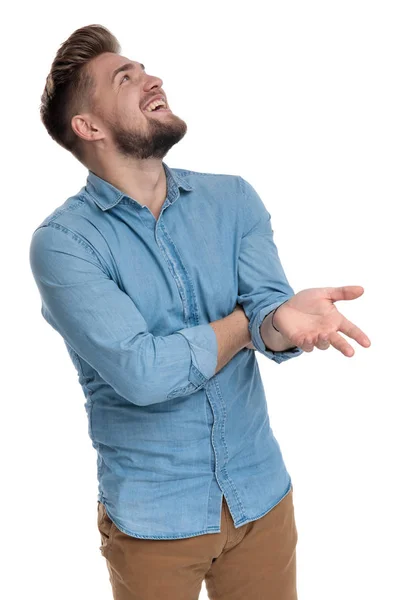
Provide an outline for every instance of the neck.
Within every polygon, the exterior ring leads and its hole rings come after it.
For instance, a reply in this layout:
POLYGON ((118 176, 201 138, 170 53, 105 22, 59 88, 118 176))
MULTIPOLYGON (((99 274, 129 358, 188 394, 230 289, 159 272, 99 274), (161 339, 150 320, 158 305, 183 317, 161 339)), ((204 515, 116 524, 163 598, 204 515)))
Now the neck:
POLYGON ((162 160, 151 158, 142 160, 129 158, 125 160, 117 159, 119 160, 109 160, 104 164, 96 164, 87 167, 98 176, 107 181, 127 195, 141 204, 147 206, 154 214, 159 212, 167 194, 167 183, 165 171, 162 164, 162 160))

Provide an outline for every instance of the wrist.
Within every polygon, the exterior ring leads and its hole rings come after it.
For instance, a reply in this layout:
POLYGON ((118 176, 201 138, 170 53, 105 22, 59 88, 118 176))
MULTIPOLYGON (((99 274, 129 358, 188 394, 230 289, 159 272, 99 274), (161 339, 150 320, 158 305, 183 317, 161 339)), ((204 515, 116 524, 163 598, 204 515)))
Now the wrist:
POLYGON ((242 306, 237 304, 233 312, 227 317, 232 319, 232 323, 234 330, 235 337, 238 343, 238 349, 241 349, 247 346, 251 341, 251 336, 249 328, 249 320, 246 315, 242 306))
POLYGON ((271 324, 274 329, 279 333, 280 333, 280 331, 276 326, 274 323, 274 320, 275 314, 281 306, 287 302, 289 300, 286 300, 272 311, 271 316, 271 324))
POLYGON ((260 334, 263 341, 266 347, 274 351, 284 351, 292 348, 296 346, 281 333, 273 322, 273 318, 275 314, 283 303, 275 309, 266 316, 263 320, 260 327, 260 334))

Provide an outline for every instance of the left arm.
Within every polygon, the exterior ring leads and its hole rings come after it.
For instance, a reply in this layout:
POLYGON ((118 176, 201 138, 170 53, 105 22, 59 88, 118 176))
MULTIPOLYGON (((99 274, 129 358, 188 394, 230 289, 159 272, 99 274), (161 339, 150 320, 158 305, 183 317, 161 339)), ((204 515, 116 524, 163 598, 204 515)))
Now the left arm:
POLYGON ((303 350, 274 330, 270 323, 272 311, 294 295, 294 291, 288 281, 281 263, 277 248, 274 242, 270 215, 256 191, 247 181, 239 177, 242 193, 241 201, 243 230, 238 260, 238 295, 237 302, 242 305, 249 320, 249 329, 253 346, 266 357, 279 363, 300 355, 303 350))
POLYGON ((324 351, 331 345, 347 356, 353 356, 354 350, 338 332, 344 333, 365 347, 369 347, 371 342, 364 332, 336 309, 334 302, 342 300, 351 300, 363 295, 364 289, 360 286, 351 286, 316 288, 305 289, 295 294, 286 277, 273 238, 270 215, 256 191, 247 181, 239 177, 243 193, 242 201, 244 232, 242 236, 238 265, 239 283, 238 303, 242 304, 249 321, 249 329, 253 346, 263 354, 278 363, 300 354, 304 351, 311 352, 315 346, 324 351), (277 331, 272 327, 272 316, 275 324, 277 331), (274 317, 271 313, 276 308, 274 317))

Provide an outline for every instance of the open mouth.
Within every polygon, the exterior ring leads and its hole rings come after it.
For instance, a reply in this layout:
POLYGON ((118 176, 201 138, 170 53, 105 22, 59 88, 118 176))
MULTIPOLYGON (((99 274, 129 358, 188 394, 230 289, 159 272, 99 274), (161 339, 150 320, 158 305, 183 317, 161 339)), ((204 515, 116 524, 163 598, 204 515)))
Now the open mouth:
POLYGON ((142 110, 147 113, 152 112, 171 112, 167 103, 164 99, 158 99, 156 100, 151 102, 143 109, 142 110), (156 106, 152 110, 148 110, 152 107, 156 106))
POLYGON ((170 109, 165 107, 161 105, 155 109, 151 111, 144 110, 143 112, 147 113, 145 114, 150 114, 160 112, 171 112, 171 110, 170 109))

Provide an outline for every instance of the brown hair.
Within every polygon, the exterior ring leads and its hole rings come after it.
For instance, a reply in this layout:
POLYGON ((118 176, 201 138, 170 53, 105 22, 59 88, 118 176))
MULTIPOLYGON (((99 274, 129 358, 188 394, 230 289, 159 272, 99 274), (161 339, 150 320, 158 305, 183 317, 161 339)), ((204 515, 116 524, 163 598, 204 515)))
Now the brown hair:
POLYGON ((89 69, 88 64, 90 60, 105 52, 120 53, 121 47, 115 36, 105 27, 97 24, 93 24, 77 29, 61 44, 51 66, 41 98, 40 117, 50 136, 60 145, 71 152, 76 158, 82 162, 83 156, 83 150, 80 139, 74 132, 71 126, 72 117, 85 109, 91 109, 93 105, 93 99, 95 88, 95 83, 89 69))

